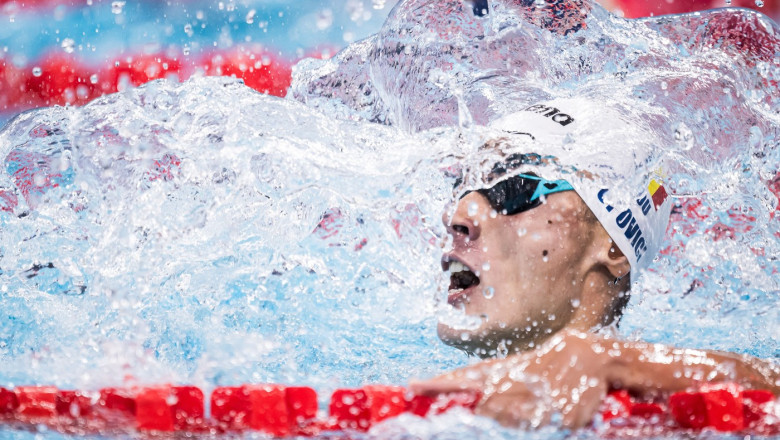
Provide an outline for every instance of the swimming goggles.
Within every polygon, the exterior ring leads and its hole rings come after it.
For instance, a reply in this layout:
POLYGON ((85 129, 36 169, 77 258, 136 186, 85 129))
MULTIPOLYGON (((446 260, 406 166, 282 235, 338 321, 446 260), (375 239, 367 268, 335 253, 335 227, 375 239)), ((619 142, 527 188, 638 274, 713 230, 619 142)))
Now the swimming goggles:
MULTIPOLYGON (((475 191, 486 197, 493 209, 504 215, 514 215, 534 208, 542 204, 544 197, 554 193, 572 190, 575 190, 566 180, 556 180, 552 181, 530 174, 519 174, 499 182, 489 188, 480 189, 475 191)), ((468 191, 462 197, 468 195, 468 191)))

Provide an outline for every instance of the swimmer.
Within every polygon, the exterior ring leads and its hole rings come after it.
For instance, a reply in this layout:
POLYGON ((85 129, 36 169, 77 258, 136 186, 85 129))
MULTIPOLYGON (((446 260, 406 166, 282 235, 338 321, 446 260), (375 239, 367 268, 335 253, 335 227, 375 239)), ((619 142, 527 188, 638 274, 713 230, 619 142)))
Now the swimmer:
POLYGON ((443 268, 450 276, 448 303, 482 322, 477 328, 462 329, 444 322, 439 324, 439 337, 446 343, 484 359, 479 363, 430 380, 411 383, 415 392, 428 395, 461 391, 478 392, 482 397, 475 411, 508 426, 539 426, 553 422, 558 414, 564 427, 577 428, 590 424, 608 390, 619 388, 649 399, 711 382, 736 382, 748 388, 766 389, 780 395, 780 377, 777 366, 749 356, 617 340, 606 331, 617 324, 629 297, 631 277, 648 265, 660 248, 671 210, 671 199, 663 186, 663 171, 645 169, 659 150, 650 130, 621 112, 579 98, 533 105, 492 125, 503 134, 482 149, 504 159, 484 174, 485 187, 459 191, 460 201, 443 219, 452 240, 452 248, 442 259, 443 268), (575 164, 579 166, 565 177, 560 170, 575 164), (521 143, 537 151, 519 153, 521 143), (629 188, 622 196, 619 187, 629 188))

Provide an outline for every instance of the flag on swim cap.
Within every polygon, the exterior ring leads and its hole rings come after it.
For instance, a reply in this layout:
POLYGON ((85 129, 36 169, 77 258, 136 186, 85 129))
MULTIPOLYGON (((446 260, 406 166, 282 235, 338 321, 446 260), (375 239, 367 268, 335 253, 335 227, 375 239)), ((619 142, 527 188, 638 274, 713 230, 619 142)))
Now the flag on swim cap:
POLYGON ((496 120, 489 126, 512 138, 525 139, 518 148, 542 157, 542 165, 533 167, 543 178, 567 180, 595 215, 618 247, 628 258, 634 276, 654 259, 660 249, 670 216, 672 202, 665 183, 663 167, 663 150, 659 141, 647 123, 651 118, 644 112, 657 110, 642 109, 583 98, 569 98, 528 105, 519 111, 496 120))

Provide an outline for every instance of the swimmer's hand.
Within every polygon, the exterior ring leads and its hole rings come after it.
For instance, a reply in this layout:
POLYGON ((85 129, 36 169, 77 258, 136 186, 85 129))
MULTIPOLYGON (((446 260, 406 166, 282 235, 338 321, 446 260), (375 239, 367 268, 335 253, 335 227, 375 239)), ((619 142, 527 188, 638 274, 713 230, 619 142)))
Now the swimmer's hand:
POLYGON ((745 356, 696 350, 682 350, 655 344, 621 341, 600 335, 566 331, 554 336, 536 350, 510 356, 504 359, 486 361, 425 381, 411 382, 410 389, 417 394, 432 396, 457 392, 469 392, 482 397, 475 410, 477 414, 495 419, 504 426, 532 428, 552 424, 570 428, 580 428, 590 424, 610 388, 621 388, 648 398, 696 387, 705 382, 738 382, 748 388, 768 389, 777 395, 779 378, 776 366, 745 356))
POLYGON ((556 336, 538 349, 502 359, 485 361, 426 381, 412 382, 409 386, 414 393, 431 396, 455 392, 469 392, 482 394, 482 398, 475 410, 477 414, 495 419, 504 426, 517 427, 537 427, 554 423, 576 429, 590 423, 608 389, 609 382, 608 371, 612 367, 610 356, 604 356, 601 339, 581 333, 565 333, 556 336))

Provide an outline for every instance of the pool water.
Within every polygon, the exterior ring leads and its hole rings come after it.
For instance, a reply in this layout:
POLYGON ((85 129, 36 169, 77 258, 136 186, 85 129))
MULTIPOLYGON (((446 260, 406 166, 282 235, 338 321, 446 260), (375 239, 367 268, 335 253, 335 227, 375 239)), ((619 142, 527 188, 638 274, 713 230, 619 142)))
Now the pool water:
MULTIPOLYGON (((438 260, 448 239, 440 217, 454 198, 450 169, 473 159, 484 125, 524 103, 574 94, 629 104, 638 115, 667 112, 651 121, 656 134, 670 142, 659 146, 676 204, 664 249, 653 266, 632 285, 632 298, 619 329, 620 336, 688 347, 728 350, 777 360, 780 355, 778 214, 780 98, 777 24, 753 11, 727 10, 680 17, 623 20, 588 2, 573 2, 575 12, 561 14, 530 2, 491 1, 488 14, 476 14, 472 5, 456 0, 404 0, 392 11, 379 33, 350 45, 332 59, 308 59, 296 65, 287 99, 263 95, 230 78, 163 79, 100 98, 82 107, 56 107, 22 113, 0 131, 0 293, 3 309, 0 325, 0 377, 4 385, 43 384, 81 388, 170 382, 194 384, 206 390, 222 385, 271 382, 311 385, 326 397, 333 388, 371 383, 405 384, 410 377, 426 377, 470 363, 468 357, 438 342, 435 330, 437 319, 454 319, 445 299, 447 283, 438 260)), ((375 435, 393 438, 560 438, 570 434, 553 428, 530 432, 500 429, 492 422, 457 412, 429 420, 405 419, 376 427, 375 435)), ((6 438, 60 438, 60 433, 2 430, 6 438)))

